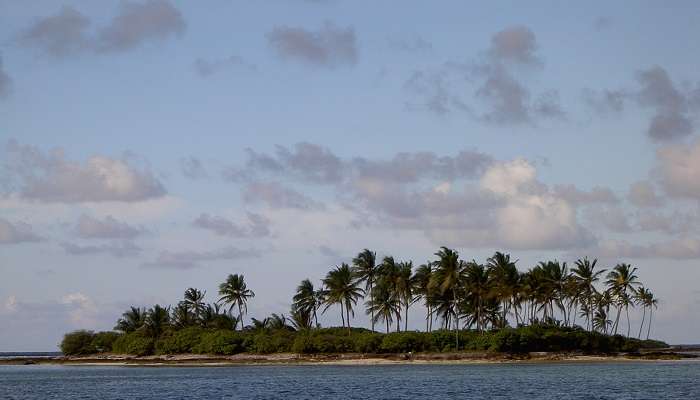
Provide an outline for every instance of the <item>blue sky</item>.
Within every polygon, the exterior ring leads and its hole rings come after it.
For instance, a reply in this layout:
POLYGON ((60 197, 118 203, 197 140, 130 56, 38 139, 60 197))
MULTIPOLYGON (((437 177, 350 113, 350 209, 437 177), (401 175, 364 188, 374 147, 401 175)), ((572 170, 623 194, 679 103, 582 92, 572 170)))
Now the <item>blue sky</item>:
MULTIPOLYGON (((512 252, 523 270, 548 257, 571 262, 581 256, 598 257, 606 268, 625 261, 638 267, 641 280, 661 299, 654 335, 671 342, 699 342, 700 176, 700 93, 698 25, 700 5, 691 1, 618 3, 504 2, 496 4, 461 2, 298 0, 184 2, 159 0, 115 2, 0 1, 0 350, 52 350, 67 329, 109 329, 128 304, 175 303, 188 285, 205 289, 213 302, 217 285, 228 273, 243 273, 258 295, 250 306, 252 316, 288 312, 290 297, 301 278, 321 279, 330 266, 349 259, 364 247, 421 264, 441 245, 455 246, 465 259, 483 260, 497 249, 512 252)), ((419 328, 422 310, 415 308, 413 320, 419 328)), ((359 310, 353 323, 367 322, 359 310)), ((322 322, 337 323, 329 313, 322 322)))

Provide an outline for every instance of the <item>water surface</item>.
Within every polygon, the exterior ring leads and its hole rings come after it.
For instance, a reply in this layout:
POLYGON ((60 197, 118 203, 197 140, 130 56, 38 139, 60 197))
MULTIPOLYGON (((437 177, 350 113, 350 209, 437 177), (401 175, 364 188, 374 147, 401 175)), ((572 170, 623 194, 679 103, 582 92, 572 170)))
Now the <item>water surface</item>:
POLYGON ((694 361, 652 362, 537 364, 454 365, 308 366, 154 367, 74 366, 31 365, 27 366, 0 366, 0 399, 128 399, 132 398, 171 399, 420 399, 428 398, 445 399, 611 399, 700 399, 700 362, 694 361))

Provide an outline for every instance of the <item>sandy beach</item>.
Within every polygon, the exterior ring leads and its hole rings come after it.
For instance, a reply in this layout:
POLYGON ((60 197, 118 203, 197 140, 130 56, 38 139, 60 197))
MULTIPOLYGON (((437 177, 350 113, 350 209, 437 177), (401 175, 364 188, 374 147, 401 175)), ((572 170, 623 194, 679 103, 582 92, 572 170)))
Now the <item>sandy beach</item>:
POLYGON ((201 354, 164 355, 154 356, 135 356, 108 354, 85 356, 67 356, 36 358, 14 358, 0 359, 0 365, 78 365, 147 366, 216 366, 239 365, 384 365, 393 364, 495 364, 510 363, 611 362, 689 360, 700 360, 697 355, 672 352, 657 352, 641 354, 591 355, 572 353, 549 353, 543 352, 523 354, 511 354, 480 352, 471 352, 467 353, 428 353, 406 354, 361 354, 357 353, 337 354, 302 355, 291 353, 270 354, 266 355, 244 353, 230 356, 221 356, 201 354))

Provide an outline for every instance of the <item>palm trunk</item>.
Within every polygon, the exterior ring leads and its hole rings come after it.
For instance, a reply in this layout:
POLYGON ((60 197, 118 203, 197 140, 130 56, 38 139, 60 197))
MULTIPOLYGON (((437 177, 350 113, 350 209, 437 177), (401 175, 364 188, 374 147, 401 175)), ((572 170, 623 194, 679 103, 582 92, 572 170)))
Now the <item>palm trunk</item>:
MULTIPOLYGON (((375 328, 374 309, 371 309, 371 329, 374 333, 375 328)), ((369 281, 370 299, 373 303, 372 292, 373 294, 373 280, 371 279, 369 281)))
POLYGON ((390 330, 389 322, 389 318, 387 317, 385 318, 386 326, 386 333, 388 334, 390 330))
POLYGON ((616 319, 614 325, 614 332, 615 336, 617 334, 619 319, 621 312, 622 306, 618 306, 617 311, 616 319))
POLYGON ((648 324, 648 329, 646 339, 649 340, 650 330, 652 321, 653 313, 653 307, 650 307, 650 318, 648 324))
POLYGON ((242 331, 244 326, 242 316, 242 308, 240 303, 238 303, 239 313, 239 322, 241 326, 241 328, 240 330, 242 331))
POLYGON ((625 308, 626 312, 626 316, 628 327, 627 336, 629 339, 630 333, 630 328, 631 330, 629 315, 629 308, 626 304, 625 308))
POLYGON ((459 349, 459 312, 457 304, 457 301, 456 290, 453 289, 453 296, 455 311, 455 316, 456 328, 455 332, 456 336, 456 349, 454 350, 458 351, 459 349))
POLYGON ((345 325, 345 318, 343 308, 343 303, 341 299, 340 304, 341 316, 342 322, 342 326, 344 329, 345 325))
POLYGON ((407 329, 408 323, 408 310, 409 306, 407 302, 405 305, 405 310, 404 331, 407 332, 408 328, 407 329))
POLYGON ((641 322, 639 331, 638 335, 638 339, 641 339, 641 335, 644 323, 645 322, 646 306, 643 306, 643 317, 642 322, 641 322))
POLYGON ((346 300, 346 308, 347 322, 348 334, 349 336, 351 332, 350 319, 349 311, 350 311, 349 303, 346 300))

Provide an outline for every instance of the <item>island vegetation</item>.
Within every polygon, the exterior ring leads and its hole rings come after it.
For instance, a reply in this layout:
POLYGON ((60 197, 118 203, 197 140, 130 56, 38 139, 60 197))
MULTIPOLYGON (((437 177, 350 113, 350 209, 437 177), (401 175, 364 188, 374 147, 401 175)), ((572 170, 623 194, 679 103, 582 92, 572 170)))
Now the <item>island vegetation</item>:
POLYGON ((484 263, 462 260, 455 250, 443 247, 435 255, 435 259, 415 267, 411 261, 398 261, 391 255, 378 260, 375 252, 365 249, 351 261, 332 268, 316 287, 310 279, 302 280, 296 289, 289 316, 274 314, 262 319, 251 318, 249 324, 245 324, 248 303, 256 297, 242 275, 232 273, 220 285, 216 302, 206 303, 206 292, 189 287, 180 302, 173 306, 155 305, 149 308, 132 307, 121 316, 112 332, 96 332, 81 330, 66 334, 60 346, 64 355, 86 355, 105 353, 138 355, 195 353, 199 354, 230 355, 240 353, 396 353, 486 351, 515 354, 538 351, 600 353, 635 352, 643 348, 665 347, 665 343, 649 340, 653 315, 659 299, 639 281, 636 268, 622 262, 609 269, 599 268, 596 260, 578 259, 571 268, 564 261, 544 261, 524 272, 518 270, 510 255, 497 252, 484 263), (426 310, 423 331, 410 331, 408 327, 409 309, 419 302, 426 310), (318 321, 319 314, 339 312, 342 327, 322 327, 318 321), (360 308, 370 317, 369 327, 352 327, 352 318, 360 308), (643 317, 638 329, 631 327, 629 312, 633 307, 642 307, 643 317))

